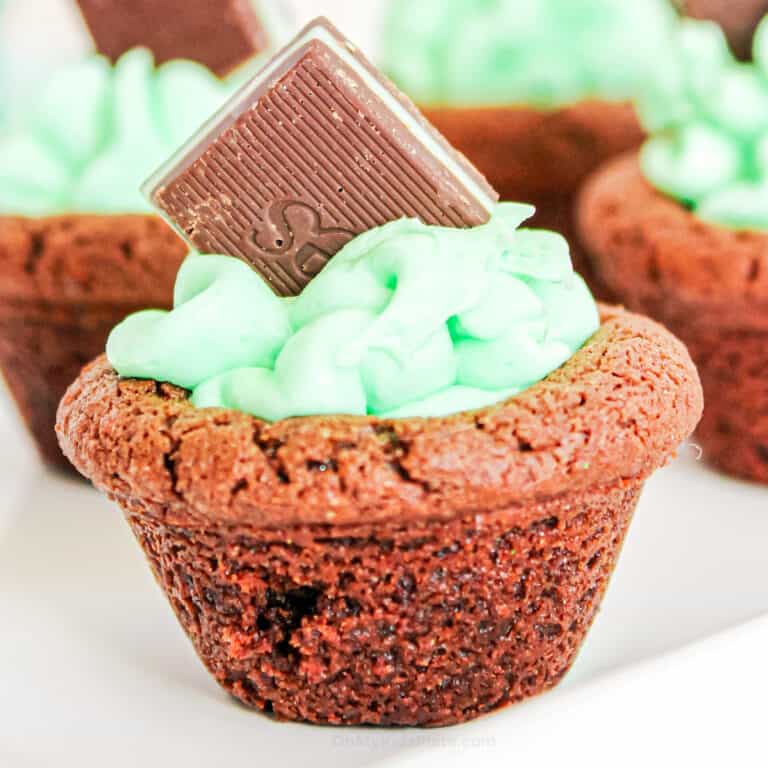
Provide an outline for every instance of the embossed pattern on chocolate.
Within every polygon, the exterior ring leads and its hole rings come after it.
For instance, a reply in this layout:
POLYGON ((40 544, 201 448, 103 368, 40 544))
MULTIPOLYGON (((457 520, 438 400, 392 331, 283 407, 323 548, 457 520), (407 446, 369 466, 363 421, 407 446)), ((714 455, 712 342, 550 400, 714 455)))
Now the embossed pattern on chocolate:
POLYGON ((158 64, 175 59, 188 59, 200 62, 219 75, 226 75, 249 58, 267 49, 271 42, 257 0, 128 0, 77 0, 81 12, 98 50, 113 61, 133 47, 142 46, 152 51, 158 64))
POLYGON ((276 201, 267 208, 262 226, 250 233, 243 245, 252 258, 261 260, 267 264, 274 264, 278 271, 281 266, 289 271, 289 278, 300 284, 319 273, 333 254, 355 236, 353 231, 338 227, 323 228, 318 212, 306 203, 294 201, 276 201))
POLYGON ((297 295, 339 249, 355 235, 400 217, 418 217, 428 224, 462 227, 486 222, 498 197, 482 176, 434 130, 410 102, 387 81, 323 18, 312 23, 288 46, 195 137, 145 185, 145 193, 197 250, 241 257, 261 273, 279 295, 297 295))

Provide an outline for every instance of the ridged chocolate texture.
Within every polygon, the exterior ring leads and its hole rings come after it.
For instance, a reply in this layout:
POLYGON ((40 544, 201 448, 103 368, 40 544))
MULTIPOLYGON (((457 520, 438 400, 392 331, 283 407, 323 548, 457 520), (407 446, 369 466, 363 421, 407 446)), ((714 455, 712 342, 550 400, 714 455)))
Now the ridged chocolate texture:
POLYGON ((276 68, 267 68, 250 87, 245 101, 241 93, 225 108, 201 141, 180 153, 149 192, 154 202, 199 251, 239 256, 259 271, 279 295, 297 295, 343 245, 358 234, 400 217, 417 217, 429 224, 460 227, 486 222, 497 196, 478 172, 427 123, 413 106, 373 69, 326 21, 312 24, 276 58, 276 68))
POLYGON ((76 0, 98 50, 113 61, 133 47, 142 46, 152 50, 157 64, 176 59, 188 59, 200 62, 219 75, 225 75, 249 58, 265 50, 269 45, 268 34, 256 11, 253 0, 110 0, 76 0))

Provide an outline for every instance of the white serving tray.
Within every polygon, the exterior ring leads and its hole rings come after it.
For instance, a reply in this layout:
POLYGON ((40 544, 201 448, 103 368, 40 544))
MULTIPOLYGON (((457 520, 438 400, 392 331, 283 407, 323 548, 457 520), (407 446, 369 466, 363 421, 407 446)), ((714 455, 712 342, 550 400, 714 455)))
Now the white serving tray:
POLYGON ((531 702, 506 709, 464 726, 440 729, 339 729, 279 723, 239 706, 216 686, 198 661, 154 581, 118 509, 89 486, 42 469, 6 401, 0 405, 0 475, 3 491, 0 512, 0 767, 70 766, 90 767, 264 765, 325 767, 465 765, 506 766, 524 756, 552 759, 578 755, 613 759, 631 743, 630 758, 669 740, 664 753, 715 755, 716 750, 751 750, 756 762, 729 761, 729 765, 766 765, 757 749, 763 737, 764 691, 768 685, 768 618, 743 624, 768 612, 768 489, 724 478, 697 461, 695 447, 684 446, 680 458, 649 481, 601 612, 571 673, 557 689, 531 702))

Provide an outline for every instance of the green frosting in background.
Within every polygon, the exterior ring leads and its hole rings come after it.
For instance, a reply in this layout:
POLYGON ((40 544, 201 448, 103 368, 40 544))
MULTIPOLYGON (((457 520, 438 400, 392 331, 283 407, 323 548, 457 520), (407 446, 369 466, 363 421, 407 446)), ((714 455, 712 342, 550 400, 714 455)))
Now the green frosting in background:
POLYGON ((732 54, 720 27, 710 22, 686 20, 681 23, 674 66, 668 67, 640 101, 640 115, 653 136, 642 149, 641 161, 644 174, 654 186, 690 207, 704 220, 740 229, 768 230, 768 20, 766 16, 755 34, 753 63, 739 63, 732 54))
POLYGON ((139 191, 140 184, 227 99, 234 85, 222 82, 201 65, 187 61, 175 61, 156 68, 150 51, 135 48, 124 55, 113 68, 106 59, 96 55, 55 72, 13 131, 0 137, 0 214, 40 216, 71 212, 92 213, 148 212, 151 208, 139 191))
POLYGON ((470 229, 432 227, 411 219, 399 220, 362 234, 346 245, 296 299, 279 299, 257 273, 240 261, 231 257, 191 254, 179 270, 172 312, 149 310, 132 315, 111 331, 106 356, 121 376, 167 381, 192 390, 192 402, 199 407, 221 407, 243 411, 270 421, 293 416, 328 414, 372 414, 385 417, 437 416, 481 407, 507 398, 540 380, 569 359, 600 326, 596 304, 581 278, 573 273, 566 241, 555 233, 517 228, 534 210, 529 205, 500 203, 488 224, 470 229))
POLYGON ((5 0, 0 0, 0 134, 1 136, 8 118, 9 107, 7 93, 8 95, 7 72, 8 67, 7 60, 7 55, 3 47, 4 37, 3 33, 5 4, 5 0))
POLYGON ((543 107, 554 107, 590 98, 621 101, 635 98, 655 69, 663 68, 678 18, 668 0, 393 0, 386 22, 383 67, 398 85, 421 105, 491 105, 524 104, 543 107))

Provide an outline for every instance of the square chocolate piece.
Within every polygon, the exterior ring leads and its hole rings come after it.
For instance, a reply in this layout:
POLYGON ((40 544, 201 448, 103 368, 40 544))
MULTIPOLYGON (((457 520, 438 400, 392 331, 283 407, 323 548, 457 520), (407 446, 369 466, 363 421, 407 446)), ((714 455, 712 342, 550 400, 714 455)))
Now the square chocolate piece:
POLYGON ((251 57, 268 49, 273 43, 266 14, 258 0, 76 0, 98 50, 114 62, 125 52, 133 47, 142 46, 151 49, 158 64, 175 59, 187 59, 200 62, 220 76, 226 75, 251 57))
POLYGON ((287 46, 164 166, 143 187, 150 200, 198 251, 238 256, 252 265, 280 295, 297 295, 339 249, 356 235, 400 217, 415 217, 427 224, 460 227, 482 224, 489 219, 498 197, 479 172, 422 117, 417 108, 365 59, 326 19, 317 19, 307 27, 287 46))

